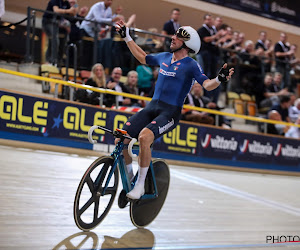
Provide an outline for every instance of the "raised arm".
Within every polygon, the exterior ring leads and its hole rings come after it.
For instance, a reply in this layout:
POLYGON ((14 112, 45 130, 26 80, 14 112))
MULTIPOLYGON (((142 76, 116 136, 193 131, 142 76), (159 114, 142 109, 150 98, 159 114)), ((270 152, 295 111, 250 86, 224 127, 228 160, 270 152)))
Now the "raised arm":
POLYGON ((213 79, 208 79, 203 82, 203 87, 207 90, 209 91, 214 89, 218 87, 219 86, 221 82, 226 82, 230 79, 234 72, 234 69, 232 68, 228 70, 227 67, 227 65, 226 62, 220 70, 217 77, 213 79))
POLYGON ((129 28, 125 26, 124 22, 122 20, 118 22, 117 21, 115 28, 116 26, 116 29, 119 33, 126 43, 131 52, 136 59, 142 64, 146 64, 146 52, 137 45, 132 39, 129 34, 129 28))

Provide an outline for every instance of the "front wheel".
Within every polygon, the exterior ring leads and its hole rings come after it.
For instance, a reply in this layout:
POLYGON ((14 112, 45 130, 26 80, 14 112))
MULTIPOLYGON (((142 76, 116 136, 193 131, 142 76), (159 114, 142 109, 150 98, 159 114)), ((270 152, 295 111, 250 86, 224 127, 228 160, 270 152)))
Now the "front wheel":
POLYGON ((109 211, 112 205, 117 192, 119 177, 119 173, 117 167, 112 174, 109 184, 103 196, 102 192, 110 172, 112 171, 114 160, 112 157, 104 156, 97 159, 92 163, 83 176, 79 184, 76 194, 74 202, 74 219, 76 224, 78 228, 84 231, 88 231, 96 227, 105 217, 109 211))

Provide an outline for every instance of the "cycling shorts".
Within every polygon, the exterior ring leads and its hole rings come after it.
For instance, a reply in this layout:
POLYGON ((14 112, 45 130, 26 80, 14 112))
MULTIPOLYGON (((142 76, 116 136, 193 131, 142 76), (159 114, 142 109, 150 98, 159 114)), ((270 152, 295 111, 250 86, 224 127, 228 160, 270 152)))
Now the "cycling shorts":
POLYGON ((148 128, 154 133, 155 139, 159 138, 159 137, 175 128, 179 121, 181 113, 181 107, 168 104, 164 102, 157 100, 152 100, 144 109, 130 117, 128 121, 124 125, 123 129, 127 131, 130 136, 134 138, 138 138, 139 134, 144 127, 148 128))

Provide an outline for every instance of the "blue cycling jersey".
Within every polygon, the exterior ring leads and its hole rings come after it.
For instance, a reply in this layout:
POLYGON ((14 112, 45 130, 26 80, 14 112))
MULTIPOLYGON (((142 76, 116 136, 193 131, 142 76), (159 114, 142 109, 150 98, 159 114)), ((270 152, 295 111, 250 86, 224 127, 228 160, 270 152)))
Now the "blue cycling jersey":
POLYGON ((154 93, 153 100, 159 100, 171 105, 182 107, 186 96, 189 92, 195 80, 202 85, 204 81, 209 78, 204 74, 202 69, 198 63, 193 59, 189 57, 186 57, 171 64, 172 57, 172 53, 167 52, 163 52, 156 55, 146 55, 146 63, 155 66, 159 65, 160 67, 158 77, 156 84, 154 93))

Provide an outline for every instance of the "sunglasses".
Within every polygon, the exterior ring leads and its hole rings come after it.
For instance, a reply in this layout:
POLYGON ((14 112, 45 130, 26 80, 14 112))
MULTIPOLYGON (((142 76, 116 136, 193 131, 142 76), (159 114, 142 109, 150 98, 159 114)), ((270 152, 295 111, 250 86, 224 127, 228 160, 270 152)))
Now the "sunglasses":
POLYGON ((190 35, 184 28, 180 27, 176 32, 176 33, 175 35, 180 39, 184 41, 186 41, 190 40, 190 35))

